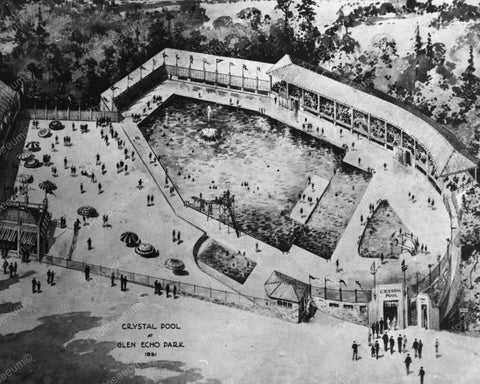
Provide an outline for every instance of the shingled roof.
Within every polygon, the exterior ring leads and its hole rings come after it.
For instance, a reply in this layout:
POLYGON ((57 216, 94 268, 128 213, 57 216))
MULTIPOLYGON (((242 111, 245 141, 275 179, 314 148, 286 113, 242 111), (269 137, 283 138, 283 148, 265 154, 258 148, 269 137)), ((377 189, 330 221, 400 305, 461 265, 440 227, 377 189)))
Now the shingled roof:
POLYGON ((0 120, 10 108, 11 102, 14 97, 16 92, 11 88, 1 81, 0 82, 0 120))
POLYGON ((308 285, 300 281, 276 271, 274 271, 267 280, 264 285, 265 290, 268 297, 272 299, 279 300, 283 300, 292 302, 299 303, 305 295, 308 289, 308 285))

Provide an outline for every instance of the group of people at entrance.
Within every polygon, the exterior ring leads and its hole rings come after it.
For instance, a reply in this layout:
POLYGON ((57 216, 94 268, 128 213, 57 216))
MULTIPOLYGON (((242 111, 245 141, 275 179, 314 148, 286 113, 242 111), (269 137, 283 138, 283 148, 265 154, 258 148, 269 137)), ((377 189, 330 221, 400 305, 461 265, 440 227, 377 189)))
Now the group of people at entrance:
POLYGON ((398 323, 396 315, 393 319, 389 318, 385 321, 381 317, 380 321, 376 321, 376 322, 371 324, 371 334, 369 338, 369 340, 376 335, 377 339, 384 331, 391 330, 397 330, 398 328, 398 323))

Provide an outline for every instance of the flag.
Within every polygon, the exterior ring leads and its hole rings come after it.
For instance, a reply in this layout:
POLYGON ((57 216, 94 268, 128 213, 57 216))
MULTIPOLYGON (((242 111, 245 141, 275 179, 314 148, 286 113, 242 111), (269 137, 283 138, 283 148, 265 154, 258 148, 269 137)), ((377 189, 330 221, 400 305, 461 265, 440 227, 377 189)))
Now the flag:
POLYGON ((117 89, 118 88, 114 85, 110 88, 113 92, 116 88, 117 89))
POLYGON ((162 53, 163 58, 165 59, 165 58, 169 56, 165 53, 162 53))
POLYGON ((260 67, 257 67, 257 72, 260 72, 261 71, 260 67))
POLYGON ((230 67, 231 66, 235 66, 235 64, 231 62, 229 62, 230 67))
POLYGON ((361 283, 357 280, 356 279, 356 284, 362 289, 363 289, 361 283))
POLYGON ((144 65, 140 66, 140 70, 145 70, 147 69, 142 66, 144 65))
POLYGON ((153 60, 153 66, 157 65, 156 64, 156 60, 155 59, 151 59, 153 60))
POLYGON ((206 64, 211 64, 205 59, 203 59, 203 63, 206 64))
POLYGON ((376 273, 376 269, 375 262, 373 262, 371 266, 371 271, 370 269, 371 274, 375 274, 376 273))
POLYGON ((127 77, 127 80, 131 81, 132 79, 129 74, 127 77))
POLYGON ((339 282, 341 284, 345 284, 343 285, 347 286, 346 282, 342 279, 340 279, 339 282))
POLYGON ((193 55, 190 55, 190 64, 192 64, 194 60, 193 57, 193 55))
POLYGON ((313 280, 320 279, 311 275, 309 275, 309 279, 313 280))
POLYGON ((244 70, 248 70, 248 69, 245 64, 243 64, 242 69, 244 70))
POLYGON ((223 61, 223 59, 218 59, 217 57, 216 62, 217 64, 223 61))

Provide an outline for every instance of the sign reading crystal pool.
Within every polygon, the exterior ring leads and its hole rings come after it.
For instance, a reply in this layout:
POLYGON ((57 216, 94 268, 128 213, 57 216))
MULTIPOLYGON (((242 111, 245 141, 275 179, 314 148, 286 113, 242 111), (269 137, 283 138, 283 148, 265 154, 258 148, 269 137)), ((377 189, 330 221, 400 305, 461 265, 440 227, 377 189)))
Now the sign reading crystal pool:
POLYGON ((379 290, 379 294, 386 297, 387 298, 396 298, 400 297, 402 292, 401 289, 397 288, 393 288, 395 289, 381 289, 379 290))

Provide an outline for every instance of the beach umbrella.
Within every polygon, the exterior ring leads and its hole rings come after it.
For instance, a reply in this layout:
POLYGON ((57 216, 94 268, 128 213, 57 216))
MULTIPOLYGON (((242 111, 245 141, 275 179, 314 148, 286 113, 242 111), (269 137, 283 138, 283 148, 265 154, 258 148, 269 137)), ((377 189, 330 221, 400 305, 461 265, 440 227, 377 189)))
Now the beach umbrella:
POLYGON ((185 265, 181 260, 175 259, 168 259, 167 261, 166 259, 165 266, 166 268, 171 270, 175 272, 173 273, 177 273, 184 270, 185 269, 185 265))
POLYGON ((38 131, 38 135, 39 137, 44 138, 50 136, 51 133, 49 128, 43 128, 38 131))
POLYGON ((39 166, 40 164, 40 163, 37 158, 32 158, 26 161, 25 160, 24 166, 27 168, 35 168, 39 166))
POLYGON ((25 150, 17 154, 17 159, 22 160, 26 160, 30 159, 33 155, 31 151, 27 150, 25 150))
POLYGON ((90 206, 81 206, 77 211, 78 214, 85 217, 95 217, 98 215, 96 210, 94 207, 90 206))
POLYGON ((50 122, 49 127, 52 130, 60 130, 64 128, 63 124, 59 121, 57 120, 53 120, 55 121, 50 122))
POLYGON ((138 235, 132 232, 127 231, 127 232, 122 233, 120 237, 120 240, 128 245, 131 244, 136 244, 139 242, 139 238, 138 235))
POLYGON ((135 253, 143 257, 149 258, 150 257, 154 257, 158 254, 157 253, 156 249, 150 244, 146 243, 141 243, 140 245, 135 248, 135 253))
POLYGON ((30 174, 22 174, 18 176, 17 179, 21 184, 27 184, 33 182, 33 176, 30 174))
POLYGON ((45 198, 46 198, 48 193, 52 193, 53 191, 57 189, 57 188, 56 184, 49 180, 42 181, 44 182, 39 183, 39 188, 45 191, 45 198))
POLYGON ((40 150, 40 146, 38 141, 30 141, 30 142, 26 144, 26 148, 30 150, 31 151, 36 151, 40 150))

